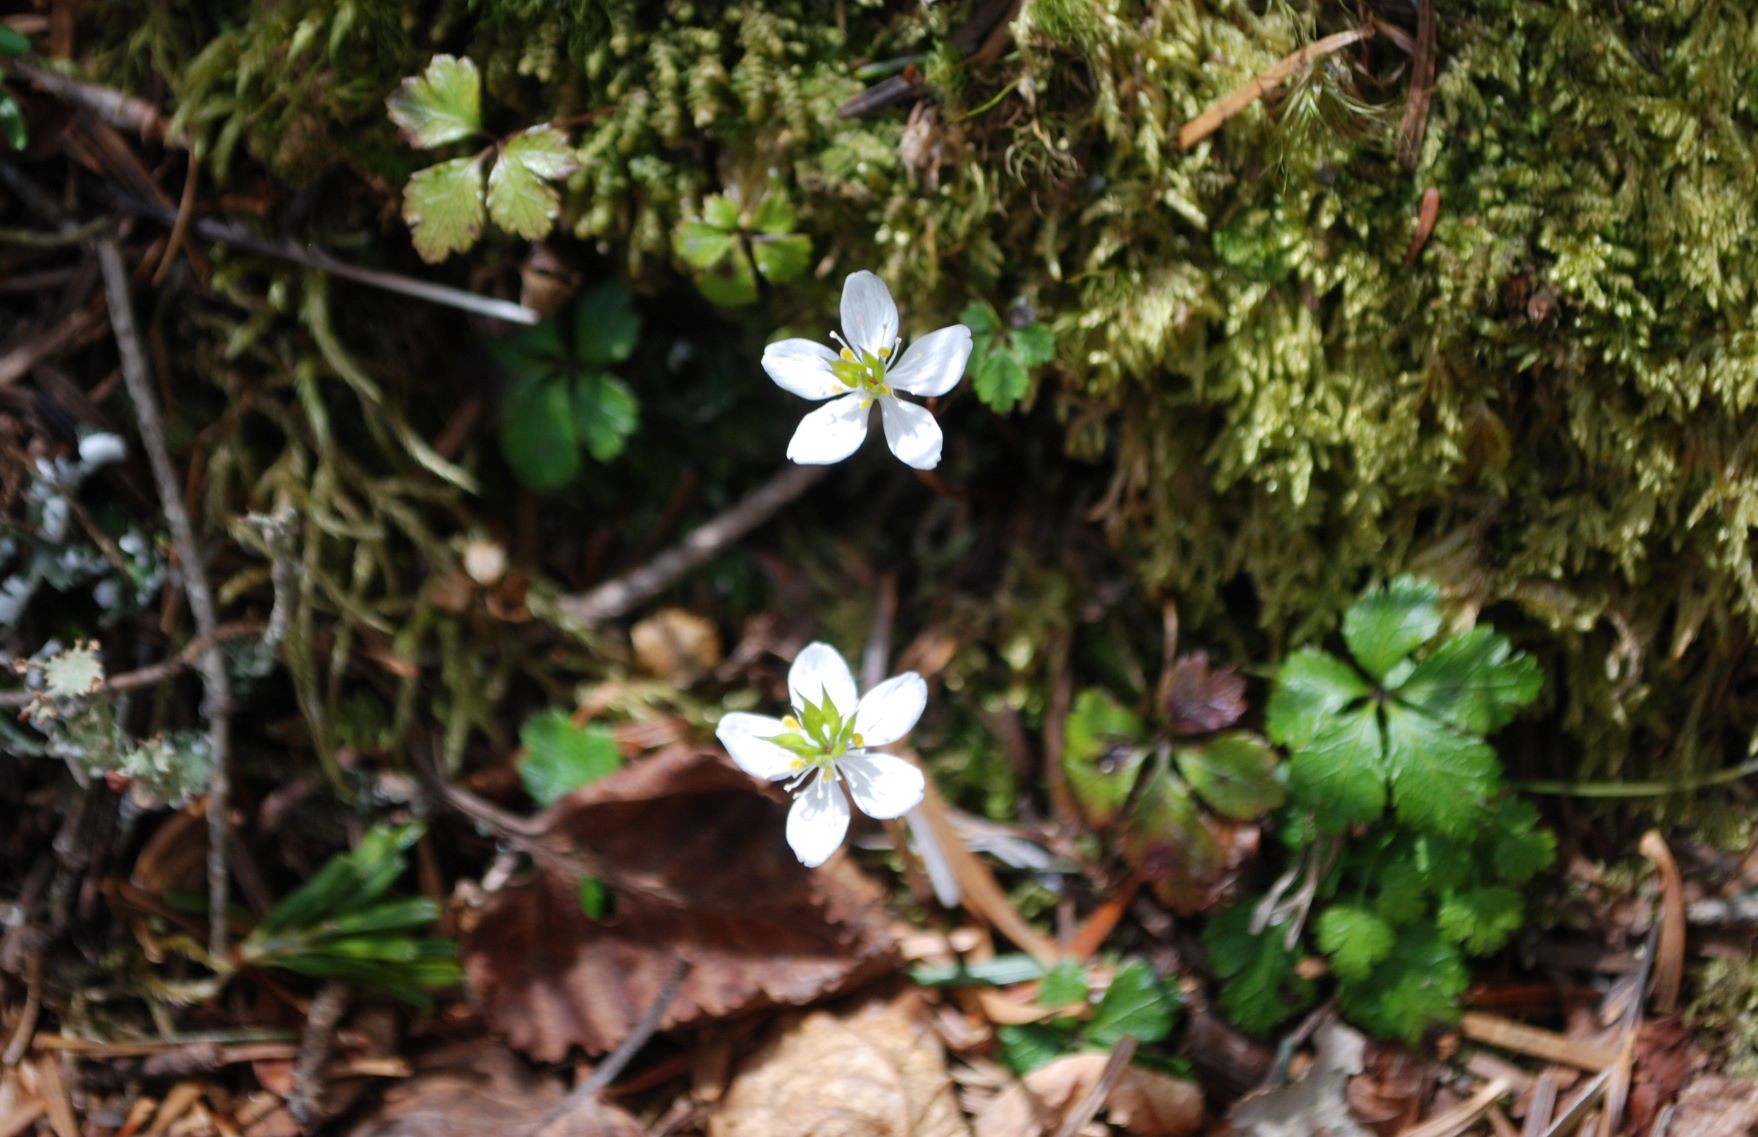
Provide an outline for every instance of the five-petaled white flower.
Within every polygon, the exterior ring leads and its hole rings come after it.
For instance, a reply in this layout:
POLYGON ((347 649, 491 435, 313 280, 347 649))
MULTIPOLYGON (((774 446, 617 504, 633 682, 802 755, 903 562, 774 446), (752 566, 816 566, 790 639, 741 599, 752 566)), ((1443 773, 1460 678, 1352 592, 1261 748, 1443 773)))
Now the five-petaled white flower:
POLYGON ((851 455, 867 437, 870 405, 878 401, 887 444, 898 459, 917 469, 933 469, 940 461, 943 435, 931 412, 898 398, 894 390, 928 398, 943 395, 958 384, 972 350, 972 331, 962 324, 943 328, 921 337, 901 356, 898 311, 884 282, 870 271, 857 271, 846 279, 841 302, 842 350, 799 337, 769 344, 762 357, 762 366, 779 386, 804 398, 832 401, 805 416, 791 439, 786 457, 800 464, 833 464, 851 455))
POLYGON ((887 680, 857 699, 856 683, 844 658, 827 643, 812 643, 799 653, 788 674, 793 714, 781 719, 739 712, 723 715, 716 734, 734 761, 749 774, 768 781, 786 781, 796 797, 787 818, 786 837, 798 859, 809 868, 823 864, 841 844, 850 823, 849 803, 838 778, 863 812, 878 819, 897 819, 923 800, 924 776, 916 766, 900 758, 867 750, 897 741, 913 728, 926 706, 927 686, 914 671, 887 680))

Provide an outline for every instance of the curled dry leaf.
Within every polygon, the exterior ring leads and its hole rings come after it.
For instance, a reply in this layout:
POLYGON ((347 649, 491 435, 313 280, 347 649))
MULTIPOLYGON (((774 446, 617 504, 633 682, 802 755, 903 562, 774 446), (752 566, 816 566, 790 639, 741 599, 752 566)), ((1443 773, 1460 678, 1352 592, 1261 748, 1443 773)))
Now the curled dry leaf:
POLYGON ((581 912, 580 882, 551 869, 493 895, 461 947, 464 966, 490 1027, 515 1047, 543 1060, 559 1060, 574 1045, 596 1053, 613 1048, 655 1000, 680 954, 694 964, 659 1025, 666 1031, 767 1006, 806 1004, 869 979, 894 965, 896 952, 878 890, 844 861, 815 871, 803 868, 783 841, 785 809, 775 797, 715 752, 677 748, 628 766, 563 798, 538 818, 546 842, 559 849, 580 848, 619 871, 609 916, 596 922, 581 912))
POLYGON ((1358 1124, 1346 1098, 1348 1080, 1364 1068, 1365 1039, 1362 1034, 1334 1020, 1321 1026, 1315 1034, 1316 1058, 1306 1075, 1296 1082, 1268 1091, 1252 1094, 1238 1102, 1230 1116, 1239 1137, 1308 1137, 1321 1131, 1332 1137, 1369 1137, 1368 1132, 1358 1124))
MULTIPOLYGON (((1064 1056, 1034 1070, 991 1102, 975 1120, 974 1137, 1029 1137, 1056 1132, 1064 1116, 1100 1081, 1109 1059, 1104 1053, 1086 1053, 1064 1056)), ((1136 1137, 1180 1137, 1197 1132, 1203 1124, 1203 1094, 1195 1084, 1133 1067, 1124 1070, 1106 1099, 1104 1111, 1111 1123, 1136 1137)))
POLYGON ((737 1073, 709 1124, 710 1137, 968 1137, 969 1129, 958 1106, 947 1070, 943 1049, 918 995, 908 992, 889 1000, 872 1000, 847 1013, 816 1012, 783 1025, 737 1073))
POLYGON ((1212 666, 1206 653, 1199 652, 1177 658, 1162 680, 1161 691, 1162 708, 1171 732, 1176 735, 1200 734, 1223 730, 1237 722, 1245 712, 1245 679, 1234 666, 1212 666))
POLYGON ((628 1113, 600 1102, 568 1103, 567 1111, 546 1122, 568 1099, 560 1080, 534 1072, 520 1058, 498 1045, 481 1039, 450 1044, 419 1059, 414 1076, 387 1089, 382 1101, 348 1130, 348 1137, 475 1137, 487 1133, 549 1137, 641 1137, 643 1129, 628 1113))

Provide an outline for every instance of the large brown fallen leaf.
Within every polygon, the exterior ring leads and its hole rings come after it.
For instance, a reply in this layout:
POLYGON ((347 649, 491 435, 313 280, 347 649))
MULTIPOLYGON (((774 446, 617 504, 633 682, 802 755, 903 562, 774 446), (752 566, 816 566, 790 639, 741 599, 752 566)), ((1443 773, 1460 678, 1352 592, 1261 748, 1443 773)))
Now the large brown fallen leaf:
MULTIPOLYGON (((1100 1081, 1109 1059, 1103 1052, 1067 1055, 1029 1072, 1022 1081, 1003 1092, 975 1119, 975 1137, 1033 1137, 1056 1132, 1065 1115, 1100 1081)), ((1182 1137, 1195 1132, 1203 1125, 1203 1094, 1195 1084, 1132 1067, 1125 1069, 1105 1099, 1104 1110, 1110 1122, 1135 1137, 1182 1137)))
POLYGON ((567 1111, 544 1123, 566 1100, 568 1095, 558 1079, 533 1072, 521 1059, 497 1044, 478 1041, 454 1043, 420 1058, 415 1075, 387 1090, 381 1103, 348 1130, 348 1137, 479 1137, 483 1134, 532 1135, 539 1137, 642 1137, 643 1130, 632 1116, 613 1106, 594 1101, 571 1103, 567 1111))
POLYGON ((1316 1057, 1307 1073, 1300 1080, 1270 1091, 1252 1094, 1238 1102, 1229 1116, 1239 1137, 1308 1137, 1321 1132, 1330 1137, 1368 1137, 1367 1131, 1358 1124, 1347 1101, 1347 1082, 1364 1068, 1365 1037, 1358 1032, 1334 1020, 1319 1027, 1315 1035, 1316 1057))
POLYGON ((559 1060, 575 1044, 597 1054, 615 1046, 655 1001, 680 955, 693 965, 660 1022, 661 1031, 711 1021, 765 1006, 806 1004, 861 983, 894 965, 896 953, 878 890, 851 865, 840 860, 817 870, 803 869, 784 842, 784 805, 717 753, 678 748, 631 765, 562 799, 538 819, 551 844, 584 850, 626 882, 651 881, 651 887, 613 887, 613 913, 598 922, 581 913, 579 881, 552 869, 494 894, 461 947, 464 966, 489 1026, 515 1047, 545 1061, 559 1060))
POLYGON ((942 1047, 917 996, 908 992, 890 1000, 872 1000, 845 1014, 816 1012, 785 1025, 738 1071, 709 1124, 710 1137, 967 1137, 969 1130, 955 1099, 942 1047))

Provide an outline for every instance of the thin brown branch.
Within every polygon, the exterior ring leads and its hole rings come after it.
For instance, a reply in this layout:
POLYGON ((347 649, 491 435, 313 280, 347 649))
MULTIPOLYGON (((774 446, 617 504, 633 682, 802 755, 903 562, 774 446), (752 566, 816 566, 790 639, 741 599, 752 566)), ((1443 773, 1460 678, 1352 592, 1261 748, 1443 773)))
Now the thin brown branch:
POLYGON ((555 607, 564 618, 585 627, 595 627, 628 614, 780 511, 826 475, 827 466, 791 465, 717 517, 694 530, 680 542, 633 571, 606 582, 587 592, 558 598, 555 607))
POLYGON ((112 88, 63 76, 47 70, 28 60, 12 60, 6 65, 11 73, 76 108, 87 111, 114 127, 135 133, 142 138, 180 147, 185 144, 181 137, 170 134, 168 119, 150 103, 112 88))
POLYGON ((1188 151, 1250 105, 1274 92, 1287 79, 1327 55, 1374 35, 1372 26, 1353 29, 1327 36, 1287 56, 1210 105, 1179 130, 1180 151, 1188 151))
POLYGON ((293 1089, 287 1100, 289 1113, 302 1128, 309 1128, 317 1119, 323 1087, 322 1071, 334 1046, 337 1028, 349 1004, 350 989, 345 983, 329 982, 324 984, 310 1001, 293 1071, 293 1089))
POLYGON ((1433 0, 1414 0, 1417 20, 1410 85, 1400 127, 1397 155, 1400 165, 1407 170, 1414 170, 1420 158, 1433 90, 1436 49, 1436 24, 1433 0))
POLYGON ((664 983, 642 1018, 622 1041, 580 1084, 570 1096, 570 1103, 593 1099, 622 1073, 634 1056, 652 1037, 692 968, 691 961, 681 956, 675 961, 664 983))
POLYGON ((230 686, 224 655, 217 641, 218 623, 214 601, 194 527, 179 495, 179 479, 170 455, 144 347, 134 321, 127 269, 115 239, 106 237, 97 243, 110 317, 121 360, 124 380, 132 399, 162 507, 179 556, 184 585, 199 637, 208 642, 197 663, 206 689, 204 702, 214 773, 207 797, 209 904, 209 952, 216 961, 226 958, 228 943, 226 916, 229 888, 227 857, 229 826, 227 815, 230 765, 230 686))
POLYGON ((1093 1120, 1128 1067, 1137 1046, 1137 1040, 1125 1034, 1113 1047, 1099 1079, 1065 1117, 1056 1131, 1055 1137, 1075 1137, 1093 1120))

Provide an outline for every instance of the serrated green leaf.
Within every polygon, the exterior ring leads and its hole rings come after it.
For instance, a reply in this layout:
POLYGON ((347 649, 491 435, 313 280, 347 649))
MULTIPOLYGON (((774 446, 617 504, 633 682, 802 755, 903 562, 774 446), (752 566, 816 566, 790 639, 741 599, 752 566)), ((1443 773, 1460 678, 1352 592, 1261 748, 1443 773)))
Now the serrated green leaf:
POLYGON ((1464 887, 1474 878, 1475 866, 1467 848, 1451 837, 1433 832, 1411 834, 1408 855, 1411 863, 1421 872, 1426 888, 1435 895, 1464 887))
POLYGON ((765 279, 775 283, 786 283, 802 275, 809 267, 812 249, 810 238, 803 235, 757 236, 751 238, 751 247, 757 270, 765 279))
POLYGON ((1532 656, 1512 653, 1508 640, 1489 627, 1479 627, 1441 642, 1430 654, 1418 662, 1396 692, 1400 699, 1435 718, 1471 733, 1487 734, 1507 724, 1517 710, 1533 702, 1542 686, 1542 673, 1532 656))
POLYGON ((443 54, 434 56, 421 76, 408 78, 385 100, 390 117, 403 131, 408 144, 419 149, 429 149, 473 135, 480 130, 480 77, 472 60, 443 54))
POLYGON ((1370 975, 1375 965, 1391 953, 1396 937, 1394 929, 1375 913, 1359 906, 1338 904, 1327 908, 1316 923, 1317 942, 1321 950, 1331 957, 1334 971, 1344 980, 1361 980, 1370 975))
POLYGON ((552 229, 559 207, 559 193, 550 182, 571 174, 578 164, 565 136, 553 127, 536 126, 512 137, 504 145, 488 179, 487 204, 489 214, 501 228, 529 240, 542 239, 552 229))
POLYGON ((10 27, 0 25, 0 56, 10 57, 22 55, 28 53, 31 48, 30 40, 23 34, 10 27))
POLYGON ((1538 827, 1538 812, 1529 802, 1509 796, 1499 803, 1494 825, 1491 858, 1497 876, 1507 884, 1520 885, 1554 862, 1556 853, 1556 837, 1550 830, 1538 827))
POLYGON ((413 173, 405 188, 402 215, 411 229, 414 246, 422 259, 430 263, 437 263, 453 253, 467 250, 480 238, 485 216, 481 162, 479 158, 458 158, 413 173))
POLYGON ((1008 413, 1024 399, 1030 388, 1030 374, 1015 356, 1005 350, 988 350, 972 370, 973 389, 984 404, 999 413, 1008 413))
POLYGON ((1261 1035, 1308 1007, 1314 998, 1314 984, 1295 974, 1293 954, 1285 946, 1286 928, 1276 924, 1255 935, 1251 932, 1252 904, 1243 903, 1213 918, 1203 933, 1211 968, 1222 981, 1220 1003, 1230 1018, 1246 1033, 1261 1035))
POLYGON ((739 218, 740 210, 737 201, 726 195, 713 195, 704 200, 702 213, 703 219, 709 226, 727 232, 735 232, 740 229, 739 218))
POLYGON ((673 248, 680 259, 697 269, 708 269, 721 262, 732 248, 738 235, 717 229, 701 221, 686 220, 680 222, 674 233, 673 248))
POLYGON ((1021 1076, 1061 1056, 1068 1047, 1070 1040, 1070 1033, 1042 1023, 1000 1025, 995 1032, 1001 1047, 1001 1059, 1016 1074, 1021 1076))
POLYGON ((575 382, 573 406, 576 434, 593 458, 602 463, 610 462, 620 455, 639 424, 639 404, 631 389, 620 379, 604 374, 588 374, 575 382))
POLYGON ((520 780, 529 796, 540 805, 547 807, 568 794, 615 771, 623 762, 613 731, 600 724, 576 726, 568 715, 559 710, 550 709, 528 719, 521 730, 519 739, 526 753, 519 765, 520 780))
POLYGON ((1211 888, 1228 870, 1227 853, 1217 835, 1215 821, 1198 808, 1187 785, 1172 773, 1168 755, 1162 751, 1152 757, 1153 768, 1145 775, 1136 802, 1122 820, 1123 853, 1161 902, 1182 915, 1202 911, 1211 902, 1211 888))
POLYGON ((1375 911, 1387 922, 1394 925, 1409 923, 1423 918, 1427 912, 1428 889, 1422 871, 1412 864, 1401 862, 1393 862, 1382 869, 1378 875, 1379 891, 1375 901, 1375 911))
POLYGON ((1054 357, 1055 349, 1054 333, 1046 326, 1037 322, 1024 327, 1013 329, 1008 338, 1012 353, 1025 368, 1035 368, 1047 363, 1054 357))
POLYGON ((1450 895, 1443 900, 1437 914, 1436 924, 1443 934, 1459 944, 1470 954, 1486 954, 1498 950, 1524 924, 1524 900, 1520 894, 1507 887, 1493 886, 1471 889, 1450 895))
POLYGON ((590 367, 599 367, 628 360, 639 339, 641 320, 635 307, 633 293, 619 281, 611 280, 600 284, 587 291, 576 304, 574 312, 574 348, 577 360, 590 367))
POLYGON ((1468 975, 1458 949, 1428 925, 1418 923, 1401 928, 1392 951, 1373 970, 1370 976, 1358 982, 1344 981, 1339 983, 1338 998, 1346 1016, 1378 1035, 1398 1038, 1414 1046, 1428 1026, 1457 1020, 1459 999, 1468 987, 1468 975))
POLYGON ((991 306, 981 301, 971 301, 960 314, 959 321, 972 331, 974 339, 979 339, 999 328, 999 317, 991 306))
POLYGON ((1039 982, 1035 1002, 1044 1007, 1062 1007, 1086 1002, 1089 992, 1088 978, 1084 966, 1073 960, 1064 958, 1045 972, 1039 982))
POLYGON ((0 93, 0 137, 3 137, 8 147, 15 152, 23 152, 28 142, 27 126, 20 105, 9 95, 0 93))
POLYGON ((1158 1042, 1170 1033, 1178 1001, 1147 964, 1136 960, 1119 967, 1082 1033, 1084 1041, 1091 1046, 1109 1049, 1127 1035, 1142 1043, 1158 1042))
POLYGON ((1386 759, 1391 781, 1392 801, 1400 820, 1411 827, 1456 836, 1466 834, 1482 817, 1487 802, 1496 793, 1500 770, 1493 749, 1480 738, 1460 734, 1422 714, 1389 701, 1386 706, 1386 759))
POLYGON ((1368 694, 1371 688, 1353 667, 1327 652, 1306 647, 1291 655, 1278 670, 1273 690, 1266 708, 1266 731, 1272 740, 1284 746, 1296 748, 1306 745, 1345 707, 1368 694))
POLYGON ((1333 717, 1308 744, 1294 751, 1288 764, 1289 796, 1299 807, 1310 812, 1320 829, 1333 833, 1377 819, 1384 811, 1386 800, 1386 772, 1378 712, 1371 703, 1333 717))
POLYGON ((1129 794, 1145 756, 1141 743, 1146 730, 1141 718, 1098 689, 1085 689, 1077 695, 1064 729, 1063 768, 1072 792, 1089 824, 1098 827, 1111 825, 1129 794))
POLYGON ((1286 786, 1276 777, 1281 759, 1260 736, 1246 732, 1230 732, 1217 736, 1202 746, 1177 749, 1175 755, 1181 774, 1207 806, 1226 817, 1242 821, 1250 821, 1283 804, 1287 796, 1286 786))
POLYGON ((1368 674, 1377 680, 1383 680, 1388 672, 1439 631, 1442 620, 1438 605, 1438 588, 1432 583, 1405 575, 1363 595, 1345 614, 1342 633, 1356 660, 1368 674))
POLYGON ((503 454, 522 484, 540 491, 559 489, 575 480, 582 470, 580 439, 576 429, 569 383, 555 378, 533 378, 514 384, 501 405, 500 435, 503 454))
POLYGON ((786 195, 778 191, 770 191, 760 200, 752 218, 752 228, 759 233, 778 236, 791 233, 796 222, 795 210, 786 195))
POLYGON ((734 236, 725 255, 708 267, 706 272, 697 279, 698 288, 711 302, 726 307, 741 307, 755 303, 758 297, 757 277, 742 238, 734 236))

